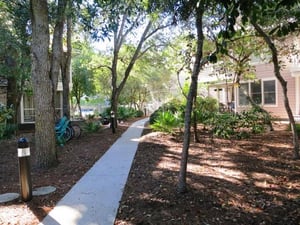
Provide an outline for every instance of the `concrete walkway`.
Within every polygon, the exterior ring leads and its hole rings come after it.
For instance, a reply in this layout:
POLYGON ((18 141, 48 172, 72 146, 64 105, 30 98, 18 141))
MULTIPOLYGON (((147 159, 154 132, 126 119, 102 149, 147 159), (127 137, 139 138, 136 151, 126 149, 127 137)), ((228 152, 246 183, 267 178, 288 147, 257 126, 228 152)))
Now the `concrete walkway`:
POLYGON ((113 225, 119 205, 131 166, 134 156, 136 152, 140 136, 144 127, 145 122, 149 119, 143 119, 132 124, 128 129, 94 165, 58 203, 55 207, 40 224, 47 225, 113 225))

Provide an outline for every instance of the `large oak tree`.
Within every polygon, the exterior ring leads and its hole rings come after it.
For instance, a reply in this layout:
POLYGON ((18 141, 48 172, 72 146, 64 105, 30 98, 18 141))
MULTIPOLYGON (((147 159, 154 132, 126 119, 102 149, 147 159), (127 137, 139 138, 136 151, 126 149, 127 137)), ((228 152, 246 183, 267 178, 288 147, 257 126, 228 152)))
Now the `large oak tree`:
POLYGON ((56 149, 55 132, 53 125, 55 124, 54 117, 54 86, 50 75, 49 50, 50 35, 49 32, 49 22, 48 5, 47 0, 31 0, 30 3, 32 30, 32 41, 31 45, 32 59, 32 80, 34 92, 35 114, 35 143, 38 166, 47 168, 57 163, 56 149))
MULTIPOLYGON (((56 136, 54 127, 55 123, 55 94, 57 90, 58 78, 61 71, 63 59, 63 34, 66 16, 67 8, 69 0, 59 0, 50 8, 55 10, 51 13, 53 17, 54 25, 53 36, 50 49, 50 34, 49 27, 50 23, 49 16, 49 3, 44 0, 39 1, 35 0, 31 0, 30 3, 31 23, 32 33, 31 52, 32 57, 32 78, 34 99, 35 111, 35 142, 37 161, 37 167, 47 168, 57 164, 56 143, 56 136)), ((66 63, 70 63, 70 59, 66 59, 66 63)), ((68 48, 70 45, 70 38, 68 41, 68 48)), ((65 70, 63 72, 69 69, 64 66, 65 70)))

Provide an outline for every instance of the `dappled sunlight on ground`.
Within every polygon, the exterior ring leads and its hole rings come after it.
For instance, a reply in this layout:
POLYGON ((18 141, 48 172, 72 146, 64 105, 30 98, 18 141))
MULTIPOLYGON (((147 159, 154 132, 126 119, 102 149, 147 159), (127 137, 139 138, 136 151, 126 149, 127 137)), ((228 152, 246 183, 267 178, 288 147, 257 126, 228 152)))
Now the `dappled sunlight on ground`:
POLYGON ((282 129, 278 131, 272 132, 262 135, 256 135, 244 140, 226 140, 214 138, 204 132, 200 136, 200 143, 191 142, 187 168, 187 180, 188 192, 184 194, 177 194, 176 189, 179 175, 182 146, 182 138, 155 132, 144 135, 138 150, 121 203, 122 209, 119 213, 115 224, 138 224, 168 224, 172 225, 191 224, 212 224, 233 225, 264 224, 281 225, 285 224, 300 225, 300 161, 292 160, 293 153, 290 133, 282 129))

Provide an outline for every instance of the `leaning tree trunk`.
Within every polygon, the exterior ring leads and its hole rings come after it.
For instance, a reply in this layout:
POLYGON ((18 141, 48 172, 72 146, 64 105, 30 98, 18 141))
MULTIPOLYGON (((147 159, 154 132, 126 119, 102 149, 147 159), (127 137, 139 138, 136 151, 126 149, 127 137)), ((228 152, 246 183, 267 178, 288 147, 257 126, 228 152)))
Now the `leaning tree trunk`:
POLYGON ((113 111, 115 117, 114 122, 114 127, 117 128, 117 123, 118 115, 117 113, 119 97, 129 77, 134 65, 136 62, 141 52, 142 47, 146 40, 154 34, 158 29, 154 32, 149 32, 152 26, 152 22, 150 20, 144 30, 137 46, 124 73, 124 75, 120 81, 117 85, 118 80, 118 76, 117 67, 119 58, 119 54, 122 44, 124 44, 125 39, 128 32, 124 32, 125 27, 125 23, 127 19, 126 14, 122 19, 121 25, 119 31, 115 31, 114 36, 114 48, 112 64, 111 69, 112 76, 111 81, 112 90, 111 99, 111 111, 113 111))
POLYGON ((194 100, 197 93, 198 77, 200 70, 202 56, 203 42, 204 36, 203 38, 202 22, 203 10, 200 6, 197 10, 196 17, 197 39, 197 49, 196 58, 191 79, 191 82, 188 95, 185 112, 184 138, 180 167, 178 184, 177 189, 178 193, 183 193, 187 191, 186 182, 188 156, 190 141, 191 131, 190 131, 193 106, 194 100))
POLYGON ((195 97, 194 95, 194 100, 193 115, 193 123, 194 135, 194 139, 195 143, 200 143, 199 134, 198 136, 197 120, 197 86, 195 91, 196 95, 195 97))
POLYGON ((295 120, 291 109, 290 107, 289 100, 287 94, 287 83, 282 77, 280 72, 280 68, 278 58, 277 50, 274 44, 268 35, 263 31, 259 25, 252 21, 252 24, 256 30, 264 39, 271 51, 272 55, 272 59, 274 67, 274 72, 276 77, 280 83, 283 91, 284 99, 284 105, 288 116, 292 131, 293 136, 294 156, 295 160, 300 158, 299 153, 299 141, 296 126, 295 120))
POLYGON ((55 125, 54 112, 53 84, 49 75, 50 71, 49 66, 49 33, 48 10, 47 0, 30 0, 31 11, 32 33, 31 52, 32 50, 32 76, 35 110, 35 143, 37 166, 43 168, 47 168, 57 164, 55 133, 53 125, 55 125))

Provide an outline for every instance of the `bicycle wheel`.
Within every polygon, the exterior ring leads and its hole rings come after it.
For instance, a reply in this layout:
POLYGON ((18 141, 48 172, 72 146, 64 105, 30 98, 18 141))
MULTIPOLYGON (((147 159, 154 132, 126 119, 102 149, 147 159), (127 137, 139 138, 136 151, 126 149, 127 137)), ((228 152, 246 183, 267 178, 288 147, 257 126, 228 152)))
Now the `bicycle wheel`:
POLYGON ((72 128, 73 132, 72 133, 72 137, 76 138, 77 139, 81 136, 82 130, 80 126, 78 125, 72 125, 72 128))
POLYGON ((70 127, 66 127, 66 129, 63 135, 64 138, 66 142, 67 142, 72 139, 72 131, 70 127))

